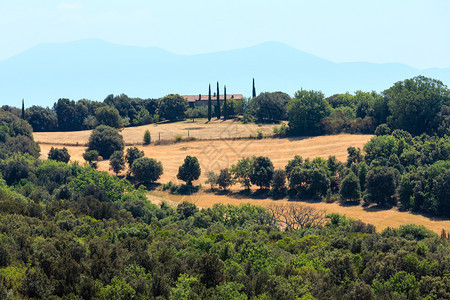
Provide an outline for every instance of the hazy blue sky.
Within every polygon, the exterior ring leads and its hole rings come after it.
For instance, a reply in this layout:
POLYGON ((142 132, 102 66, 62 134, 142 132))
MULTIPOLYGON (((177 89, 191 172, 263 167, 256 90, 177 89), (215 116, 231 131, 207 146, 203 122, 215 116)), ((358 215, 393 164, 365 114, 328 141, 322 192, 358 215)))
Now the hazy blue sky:
POLYGON ((246 47, 268 41, 279 41, 315 55, 337 62, 362 61, 382 63, 389 62, 401 62, 418 68, 439 67, 450 67, 450 0, 383 0, 369 1, 281 0, 275 1, 215 0, 165 1, 133 0, 124 1, 104 0, 77 0, 67 1, 45 0, 0 0, 0 61, 42 42, 61 42, 89 38, 99 38, 113 43, 144 46, 157 46, 179 54, 192 54, 246 47))

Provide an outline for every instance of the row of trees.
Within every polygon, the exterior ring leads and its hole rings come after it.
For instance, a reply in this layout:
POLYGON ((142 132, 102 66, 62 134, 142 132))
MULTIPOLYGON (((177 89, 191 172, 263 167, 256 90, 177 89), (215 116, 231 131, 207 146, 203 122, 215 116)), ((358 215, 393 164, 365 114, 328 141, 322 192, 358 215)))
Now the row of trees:
MULTIPOLYGON (((221 105, 219 99, 219 84, 217 83, 216 99, 211 99, 211 86, 209 90, 208 107, 189 107, 184 98, 177 94, 168 95, 160 99, 148 99, 130 98, 123 94, 118 96, 109 95, 102 103, 83 99, 76 102, 68 99, 59 99, 54 105, 52 109, 35 106, 26 109, 23 114, 35 131, 73 130, 92 129, 101 124, 116 127, 146 124, 161 120, 176 120, 186 118, 207 117, 209 121, 214 116, 227 118, 242 115, 245 121, 274 122, 285 120, 289 121, 289 133, 293 135, 302 135, 331 134, 343 132, 356 133, 373 133, 376 127, 385 123, 391 130, 402 129, 416 135, 423 133, 443 135, 449 133, 450 123, 450 91, 441 81, 419 76, 398 82, 381 93, 358 91, 354 94, 336 94, 326 98, 322 92, 301 90, 295 93, 293 97, 281 92, 265 92, 253 97, 247 101, 240 101, 228 99, 221 105)), ((10 108, 18 116, 23 115, 20 109, 10 108)), ((223 92, 226 96, 226 86, 223 92)))
POLYGON ((393 130, 398 129, 405 130, 416 136, 422 133, 444 135, 449 133, 450 123, 450 90, 439 80, 419 76, 398 82, 388 89, 379 94, 375 92, 370 93, 358 91, 353 95, 348 93, 344 94, 337 94, 327 98, 319 91, 308 91, 302 90, 295 93, 293 99, 286 94, 280 92, 270 93, 262 93, 258 96, 251 99, 248 106, 248 112, 260 122, 277 122, 281 120, 288 120, 290 133, 294 135, 313 135, 325 133, 331 134, 343 132, 356 133, 373 133, 378 125, 385 124, 393 130))
POLYGON ((349 146, 347 163, 342 163, 334 157, 330 157, 326 160, 320 157, 310 160, 297 155, 281 170, 276 170, 268 157, 244 157, 229 169, 223 169, 218 173, 212 172, 208 173, 208 182, 213 189, 217 184, 221 189, 226 189, 237 182, 248 191, 253 184, 262 189, 270 189, 274 198, 283 197, 287 195, 292 198, 312 198, 317 197, 331 200, 338 199, 343 202, 350 202, 359 203, 362 198, 365 204, 370 204, 374 203, 383 206, 399 205, 403 209, 443 216, 450 217, 450 139, 446 137, 440 138, 423 135, 413 138, 408 132, 401 130, 396 130, 390 135, 382 135, 371 139, 362 150, 349 146))

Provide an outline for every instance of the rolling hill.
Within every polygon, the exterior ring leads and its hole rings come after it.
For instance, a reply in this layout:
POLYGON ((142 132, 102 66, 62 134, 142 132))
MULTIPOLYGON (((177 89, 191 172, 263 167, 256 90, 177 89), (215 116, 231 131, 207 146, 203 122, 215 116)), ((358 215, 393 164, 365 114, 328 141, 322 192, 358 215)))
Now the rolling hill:
POLYGON ((373 90, 381 91, 391 86, 394 82, 418 75, 423 75, 441 80, 446 84, 450 84, 450 68, 420 70, 400 64, 348 63, 335 63, 301 51, 281 43, 269 42, 247 48, 197 55, 177 55, 159 48, 152 47, 148 48, 118 45, 95 39, 88 39, 73 42, 54 44, 42 44, 0 62, 0 103, 19 107, 23 97, 27 106, 35 105, 50 106, 59 98, 69 98, 75 100, 83 98, 101 101, 109 94, 117 94, 124 93, 132 97, 157 98, 170 93, 189 94, 206 94, 209 82, 214 86, 217 80, 221 86, 226 83, 229 93, 240 93, 250 97, 252 78, 255 78, 257 92, 279 90, 291 94, 300 89, 309 89, 321 90, 327 95, 360 90, 369 91, 373 90))

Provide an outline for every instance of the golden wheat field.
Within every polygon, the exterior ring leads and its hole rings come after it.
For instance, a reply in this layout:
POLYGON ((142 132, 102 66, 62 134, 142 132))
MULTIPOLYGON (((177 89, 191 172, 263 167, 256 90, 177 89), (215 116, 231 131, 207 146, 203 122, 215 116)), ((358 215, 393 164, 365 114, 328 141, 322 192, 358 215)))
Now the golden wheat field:
MULTIPOLYGON (((229 139, 231 138, 255 136, 259 130, 264 134, 271 134, 274 125, 270 124, 259 125, 255 124, 246 124, 233 120, 218 120, 214 118, 209 122, 205 119, 195 119, 195 123, 190 120, 172 123, 151 124, 142 126, 124 128, 121 132, 124 138, 125 144, 141 144, 146 130, 150 131, 153 142, 160 140, 163 141, 172 141, 176 135, 180 135, 184 138, 189 136, 199 139, 229 139)), ((82 145, 87 144, 91 130, 83 130, 85 131, 63 132, 38 132, 34 133, 34 138, 38 143, 68 145, 82 145)))
MULTIPOLYGON (((194 184, 201 184, 206 187, 206 173, 211 170, 216 172, 223 168, 229 167, 243 157, 250 156, 268 156, 277 168, 284 168, 287 162, 297 154, 305 158, 336 156, 341 162, 346 160, 348 146, 361 147, 373 136, 369 135, 355 135, 345 134, 304 138, 280 139, 267 138, 263 139, 244 139, 228 140, 235 137, 246 137, 256 134, 258 129, 267 134, 272 132, 272 125, 259 126, 254 124, 250 125, 229 121, 216 121, 206 124, 203 120, 195 123, 185 122, 157 125, 149 125, 123 129, 122 134, 127 144, 140 143, 146 128, 152 132, 152 142, 160 130, 166 129, 165 134, 173 140, 173 135, 183 133, 187 136, 186 128, 190 128, 190 136, 198 137, 205 140, 158 145, 151 144, 147 146, 137 145, 138 149, 144 150, 145 156, 154 158, 162 162, 164 169, 164 173, 160 179, 160 183, 174 182, 179 183, 176 174, 186 155, 196 156, 200 163, 202 170, 201 178, 194 184), (221 138, 229 138, 221 140, 215 140, 221 138)), ((411 223, 423 225, 438 233, 443 229, 450 231, 450 221, 433 219, 424 216, 398 211, 397 209, 385 210, 367 209, 360 206, 342 206, 336 203, 308 203, 300 202, 304 205, 308 205, 331 212, 344 214, 351 218, 358 219, 376 226, 377 230, 411 223)), ((238 194, 239 185, 232 187, 230 194, 226 195, 201 191, 191 196, 179 196, 157 191, 149 193, 149 199, 154 202, 164 199, 177 203, 185 200, 193 202, 202 207, 210 207, 215 203, 233 204, 248 203, 266 206, 275 201, 268 199, 253 199, 238 194)), ((65 145, 83 144, 87 142, 90 131, 65 133, 35 133, 35 139, 40 143, 42 158, 46 158, 50 147, 61 147, 65 145)), ((85 146, 66 146, 71 156, 72 161, 84 162, 82 155, 85 150, 85 146)), ((109 171, 109 160, 99 162, 99 170, 109 171)), ((287 200, 278 200, 276 202, 284 202, 287 200)))

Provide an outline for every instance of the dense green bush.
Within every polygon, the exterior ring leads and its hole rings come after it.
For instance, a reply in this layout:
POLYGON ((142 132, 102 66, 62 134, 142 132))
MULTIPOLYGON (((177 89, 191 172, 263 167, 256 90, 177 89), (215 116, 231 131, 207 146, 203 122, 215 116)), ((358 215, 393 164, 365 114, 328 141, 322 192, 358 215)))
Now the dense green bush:
POLYGON ((48 154, 48 159, 56 160, 56 161, 68 163, 70 159, 71 156, 70 155, 68 152, 67 148, 63 147, 62 149, 58 148, 51 147, 51 148, 48 154))
POLYGON ((114 151, 124 151, 124 141, 122 135, 114 128, 105 125, 101 125, 94 129, 89 138, 88 147, 88 151, 92 150, 96 150, 100 156, 101 156, 105 159, 107 159, 112 155, 114 151))
POLYGON ((131 166, 131 172, 137 181, 146 183, 155 181, 159 179, 163 172, 163 167, 161 162, 157 161, 152 158, 142 157, 135 160, 131 166))

